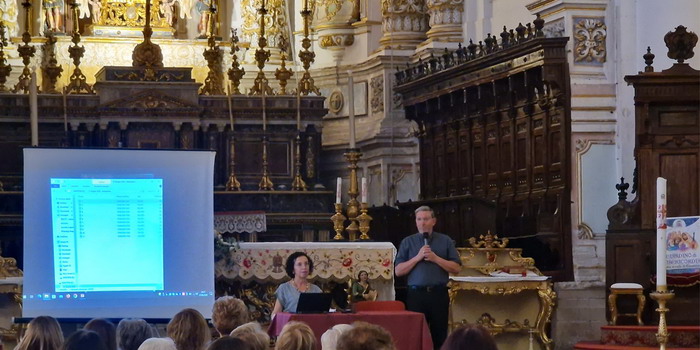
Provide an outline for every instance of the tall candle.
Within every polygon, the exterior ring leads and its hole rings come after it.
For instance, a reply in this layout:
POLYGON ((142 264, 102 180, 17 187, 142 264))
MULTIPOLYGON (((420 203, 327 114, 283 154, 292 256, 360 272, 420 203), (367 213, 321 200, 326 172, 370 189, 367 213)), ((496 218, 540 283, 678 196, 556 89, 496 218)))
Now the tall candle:
POLYGON ((263 126, 263 131, 266 131, 267 118, 266 117, 266 106, 265 91, 266 87, 264 83, 262 82, 261 81, 262 91, 262 106, 263 126))
POLYGON ((63 89, 62 99, 63 97, 63 106, 64 126, 64 133, 67 133, 68 129, 67 124, 67 89, 65 86, 63 89))
POLYGON ((38 146, 38 110, 37 87, 37 81, 36 72, 33 70, 30 75, 29 90, 30 121, 31 137, 31 146, 38 146))
POLYGON ((350 148, 352 149, 356 148, 355 121, 354 100, 354 82, 351 71, 348 71, 348 102, 349 116, 349 120, 350 142, 349 140, 350 148))
POLYGON ((657 291, 667 291, 666 274, 666 251, 667 247, 666 230, 666 206, 667 200, 666 196, 667 182, 666 178, 658 177, 656 183, 657 197, 656 216, 657 236, 656 261, 657 283, 657 291))
POLYGON ((297 130, 300 131, 301 131, 301 101, 299 89, 297 89, 297 130))
POLYGON ((367 181, 366 177, 362 177, 361 180, 361 202, 363 203, 367 203, 368 199, 367 185, 367 181))
POLYGON ((232 109, 232 100, 230 86, 229 84, 227 87, 228 113, 229 111, 230 126, 232 132, 234 129, 234 123, 232 109))
POLYGON ((342 179, 341 177, 337 177, 336 199, 336 203, 341 203, 342 187, 342 179))

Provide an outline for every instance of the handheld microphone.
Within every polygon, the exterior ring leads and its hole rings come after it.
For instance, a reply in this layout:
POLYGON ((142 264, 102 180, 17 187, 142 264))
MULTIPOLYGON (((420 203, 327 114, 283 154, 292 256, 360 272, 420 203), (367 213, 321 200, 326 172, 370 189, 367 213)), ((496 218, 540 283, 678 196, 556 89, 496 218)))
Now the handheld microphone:
POLYGON ((424 244, 425 245, 429 245, 429 233, 427 232, 423 232, 424 244))

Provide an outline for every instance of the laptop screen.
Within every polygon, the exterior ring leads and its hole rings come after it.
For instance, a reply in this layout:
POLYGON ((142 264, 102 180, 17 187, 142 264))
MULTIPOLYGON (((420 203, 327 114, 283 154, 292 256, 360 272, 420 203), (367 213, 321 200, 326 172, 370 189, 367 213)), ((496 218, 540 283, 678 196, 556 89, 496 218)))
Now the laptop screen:
POLYGON ((330 308, 332 300, 332 295, 329 293, 301 293, 299 297, 296 313, 327 313, 330 308))

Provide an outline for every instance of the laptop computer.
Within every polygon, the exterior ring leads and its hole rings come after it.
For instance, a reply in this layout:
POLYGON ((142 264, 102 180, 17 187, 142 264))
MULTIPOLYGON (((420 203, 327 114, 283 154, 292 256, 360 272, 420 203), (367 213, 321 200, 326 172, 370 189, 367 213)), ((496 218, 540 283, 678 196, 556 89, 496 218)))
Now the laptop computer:
POLYGON ((297 306, 296 313, 301 314, 326 313, 329 311, 331 305, 332 299, 332 295, 329 293, 301 293, 298 302, 297 306))

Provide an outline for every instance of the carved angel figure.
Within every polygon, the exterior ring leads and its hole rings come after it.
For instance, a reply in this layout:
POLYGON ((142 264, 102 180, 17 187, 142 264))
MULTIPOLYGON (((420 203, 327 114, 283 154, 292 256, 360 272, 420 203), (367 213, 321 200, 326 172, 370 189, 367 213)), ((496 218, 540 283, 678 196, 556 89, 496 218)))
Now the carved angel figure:
POLYGON ((43 0, 42 5, 42 23, 46 30, 56 32, 61 32, 63 29, 63 13, 65 5, 63 0, 43 0))
POLYGON ((185 18, 190 19, 192 18, 191 13, 192 9, 194 5, 194 0, 178 0, 180 5, 180 9, 179 14, 180 18, 185 19, 185 18))

